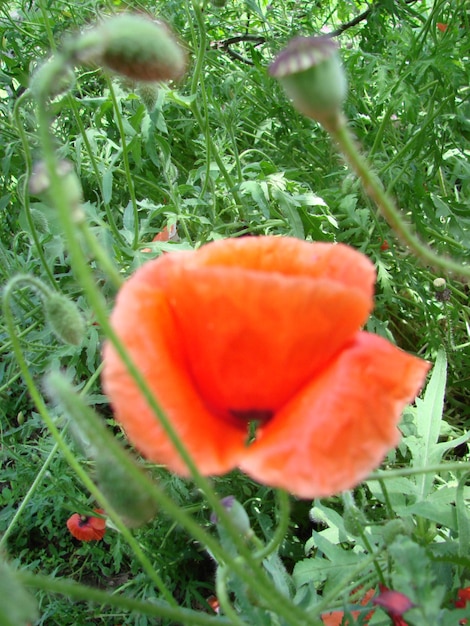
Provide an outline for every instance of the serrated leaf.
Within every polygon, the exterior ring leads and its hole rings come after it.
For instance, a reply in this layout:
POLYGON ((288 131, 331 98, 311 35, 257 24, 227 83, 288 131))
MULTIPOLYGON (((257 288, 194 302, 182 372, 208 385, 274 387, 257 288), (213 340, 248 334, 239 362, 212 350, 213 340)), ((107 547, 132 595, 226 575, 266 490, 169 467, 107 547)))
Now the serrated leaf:
MULTIPOLYGON (((408 437, 405 441, 413 457, 412 464, 414 468, 425 468, 430 465, 439 463, 445 450, 437 445, 438 439, 440 434, 445 392, 447 362, 445 352, 441 349, 437 356, 431 377, 422 400, 418 398, 416 402, 416 419, 417 437, 408 437)), ((417 494, 418 501, 423 500, 431 493, 434 476, 428 473, 424 473, 416 476, 417 494)))

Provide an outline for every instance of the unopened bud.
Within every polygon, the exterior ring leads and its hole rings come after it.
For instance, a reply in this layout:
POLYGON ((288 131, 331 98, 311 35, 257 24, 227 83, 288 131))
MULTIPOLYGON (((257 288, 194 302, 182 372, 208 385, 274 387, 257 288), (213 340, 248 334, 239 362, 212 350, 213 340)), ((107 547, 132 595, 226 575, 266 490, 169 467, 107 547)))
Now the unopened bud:
MULTIPOLYGON (((252 533, 249 517, 241 503, 236 500, 234 496, 227 496, 220 501, 220 502, 227 512, 232 522, 241 535, 246 537, 251 535, 252 533)), ((216 514, 214 512, 211 516, 211 522, 215 524, 219 524, 219 520, 216 514)))
POLYGON ((44 100, 58 96, 67 92, 73 87, 75 79, 75 75, 69 66, 66 59, 60 54, 49 59, 39 66, 32 76, 30 83, 30 89, 34 96, 40 100, 44 100))
POLYGON ((75 304, 62 294, 51 292, 49 296, 44 298, 44 307, 45 315, 55 335, 63 342, 74 345, 80 345, 84 337, 85 327, 83 318, 75 304))
POLYGON ((305 115, 323 124, 328 129, 337 127, 341 113, 341 109, 347 93, 347 81, 337 51, 337 45, 329 36, 321 37, 298 37, 291 40, 286 48, 281 51, 269 68, 269 73, 279 80, 296 109, 305 115))
POLYGON ((168 27, 163 24, 141 16, 132 14, 120 14, 105 21, 94 29, 86 33, 75 42, 74 56, 81 62, 101 64, 110 69, 133 80, 148 81, 161 81, 176 80, 182 77, 186 68, 186 55, 182 47, 178 43, 168 27))
MULTIPOLYGON (((127 526, 131 528, 138 527, 150 521, 157 514, 157 504, 135 475, 129 473, 128 468, 124 466, 111 454, 102 449, 98 453, 95 460, 95 476, 97 485, 127 526)), ((142 476, 142 481, 148 479, 143 471, 132 461, 136 472, 142 476)), ((131 462, 131 456, 127 459, 131 462)))
POLYGON ((137 86, 136 91, 137 95, 139 96, 146 108, 150 114, 154 109, 157 101, 158 95, 158 86, 156 83, 148 82, 142 82, 137 86))

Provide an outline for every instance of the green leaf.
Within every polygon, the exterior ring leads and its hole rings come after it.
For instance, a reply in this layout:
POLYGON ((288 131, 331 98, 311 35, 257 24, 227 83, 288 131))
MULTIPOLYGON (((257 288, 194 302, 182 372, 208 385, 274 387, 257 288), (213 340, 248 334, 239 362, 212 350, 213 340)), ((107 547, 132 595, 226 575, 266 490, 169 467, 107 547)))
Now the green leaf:
MULTIPOLYGON (((444 450, 436 444, 440 434, 445 391, 447 362, 445 352, 441 349, 437 356, 432 375, 427 387, 423 400, 417 398, 416 403, 416 419, 417 437, 406 437, 405 442, 409 448, 413 459, 412 464, 413 468, 423 468, 440 462, 444 450)), ((425 500, 431 491, 434 477, 431 473, 424 473, 416 477, 417 493, 418 500, 425 500)))

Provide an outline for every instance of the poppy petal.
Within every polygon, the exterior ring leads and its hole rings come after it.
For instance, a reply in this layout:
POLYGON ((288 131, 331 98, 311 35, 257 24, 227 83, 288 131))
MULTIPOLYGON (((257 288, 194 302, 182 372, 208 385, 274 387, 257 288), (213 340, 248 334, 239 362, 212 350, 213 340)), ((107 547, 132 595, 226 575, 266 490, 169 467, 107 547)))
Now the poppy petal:
POLYGON ((382 338, 360 331, 352 342, 330 366, 311 382, 267 424, 259 429, 257 439, 244 454, 240 467, 258 481, 286 489, 301 497, 325 497, 355 486, 380 464, 386 454, 399 440, 398 422, 404 406, 413 399, 424 380, 429 364, 400 350, 382 338))
POLYGON ((212 244, 202 249, 194 257, 168 256, 157 267, 183 340, 190 370, 196 386, 205 403, 211 410, 228 419, 233 415, 275 412, 340 351, 365 321, 372 308, 372 295, 375 273, 372 264, 360 254, 345 246, 318 245, 292 240, 263 239, 254 246, 244 246, 242 255, 239 241, 226 241, 224 246, 212 244), (273 242, 284 244, 273 249, 273 242))
MULTIPOLYGON (((246 436, 246 427, 232 426, 217 418, 206 409, 196 391, 188 373, 179 333, 164 293, 152 284, 152 274, 146 275, 154 262, 144 265, 145 272, 135 274, 135 280, 129 280, 121 290, 111 320, 133 361, 137 364, 147 383, 164 410, 173 427, 184 443, 200 471, 206 474, 219 474, 234 468, 243 449, 246 436)), ((171 442, 111 344, 107 342, 104 347, 105 368, 103 374, 103 388, 112 400, 116 418, 123 426, 129 438, 144 456, 156 462, 167 465, 169 469, 184 475, 188 474, 187 468, 175 451, 171 442)))

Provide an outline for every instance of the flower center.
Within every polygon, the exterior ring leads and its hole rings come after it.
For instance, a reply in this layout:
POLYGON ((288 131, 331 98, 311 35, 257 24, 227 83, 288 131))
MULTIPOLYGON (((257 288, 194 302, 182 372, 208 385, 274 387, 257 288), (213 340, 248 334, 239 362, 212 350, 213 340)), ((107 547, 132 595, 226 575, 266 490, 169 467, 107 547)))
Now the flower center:
POLYGON ((81 527, 88 526, 90 518, 87 516, 82 515, 81 517, 80 515, 80 519, 78 523, 79 527, 81 527))
POLYGON ((259 424, 263 424, 272 418, 274 414, 274 411, 269 409, 244 409, 240 410, 234 409, 229 409, 230 415, 234 417, 237 421, 241 421, 246 423, 255 422, 259 424))

